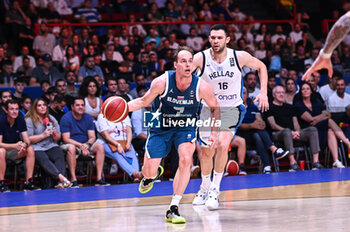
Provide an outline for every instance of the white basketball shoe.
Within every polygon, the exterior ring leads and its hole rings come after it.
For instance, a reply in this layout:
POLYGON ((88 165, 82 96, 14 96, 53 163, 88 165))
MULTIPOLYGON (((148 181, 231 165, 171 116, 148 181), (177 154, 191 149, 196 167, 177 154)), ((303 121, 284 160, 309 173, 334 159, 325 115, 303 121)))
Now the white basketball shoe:
POLYGON ((208 195, 208 190, 201 186, 200 185, 200 189, 198 193, 196 194, 194 199, 193 200, 192 204, 195 205, 204 205, 206 202, 208 195))
POLYGON ((209 210, 213 210, 218 209, 219 205, 219 190, 215 187, 210 187, 210 188, 208 192, 208 197, 206 202, 205 203, 205 204, 209 210))

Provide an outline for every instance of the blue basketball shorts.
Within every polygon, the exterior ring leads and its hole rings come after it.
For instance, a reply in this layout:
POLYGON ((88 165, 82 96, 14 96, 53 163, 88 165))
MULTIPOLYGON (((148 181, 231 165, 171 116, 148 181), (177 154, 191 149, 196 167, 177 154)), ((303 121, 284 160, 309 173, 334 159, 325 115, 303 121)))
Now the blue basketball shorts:
POLYGON ((149 133, 146 143, 145 147, 146 151, 146 154, 148 154, 149 158, 162 158, 167 156, 171 150, 172 145, 174 144, 177 150, 180 144, 187 142, 191 142, 191 143, 195 142, 196 138, 196 128, 173 128, 169 130, 154 130, 149 133))

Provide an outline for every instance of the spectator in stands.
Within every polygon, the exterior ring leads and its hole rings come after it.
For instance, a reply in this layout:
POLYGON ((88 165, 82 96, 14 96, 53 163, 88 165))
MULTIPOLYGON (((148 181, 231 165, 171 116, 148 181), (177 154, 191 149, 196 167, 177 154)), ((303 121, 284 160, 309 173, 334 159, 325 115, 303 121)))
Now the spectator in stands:
POLYGON ((152 66, 151 65, 149 57, 149 53, 145 51, 140 53, 140 62, 136 62, 132 68, 133 74, 134 74, 134 78, 132 79, 135 79, 135 76, 138 75, 142 74, 143 75, 146 77, 148 77, 154 70, 152 66))
POLYGON ((309 39, 309 33, 306 31, 305 30, 302 34, 302 39, 297 42, 296 44, 296 48, 301 45, 304 47, 305 51, 305 53, 310 54, 311 50, 312 50, 313 46, 312 42, 309 39))
POLYGON ((32 77, 30 81, 30 85, 36 85, 44 80, 46 80, 50 82, 50 83, 54 83, 56 80, 60 79, 62 75, 57 68, 53 66, 52 59, 51 55, 47 54, 42 55, 43 65, 40 65, 35 68, 34 69, 32 73, 32 77))
POLYGON ((53 5, 54 9, 56 9, 59 14, 59 15, 63 16, 61 15, 72 15, 73 13, 72 9, 70 8, 65 0, 53 0, 53 5))
POLYGON ((267 88, 268 92, 267 94, 269 103, 271 103, 273 99, 272 91, 273 89, 276 85, 276 78, 273 72, 269 72, 268 75, 268 79, 267 88))
POLYGON ((246 74, 244 80, 244 86, 246 87, 248 95, 248 99, 249 97, 253 102, 258 95, 259 95, 260 91, 260 90, 257 86, 257 77, 255 73, 254 72, 250 72, 246 74))
POLYGON ((263 171, 266 175, 271 173, 271 169, 268 151, 271 151, 273 156, 278 160, 286 156, 290 151, 285 151, 281 148, 277 148, 273 143, 268 133, 265 129, 266 125, 258 109, 252 102, 248 97, 247 90, 243 88, 244 99, 244 103, 247 110, 241 125, 239 128, 238 135, 242 137, 246 140, 248 144, 254 145, 257 151, 260 156, 263 163, 263 171))
POLYGON ((270 107, 270 110, 266 114, 267 120, 272 130, 272 139, 275 141, 282 142, 286 150, 290 151, 289 152, 290 171, 292 172, 301 170, 294 157, 295 149, 293 145, 293 141, 297 141, 308 142, 311 149, 311 153, 313 154, 313 169, 322 169, 323 167, 319 162, 319 157, 320 145, 319 141, 318 132, 316 128, 312 126, 308 125, 307 127, 301 128, 298 122, 297 116, 294 106, 284 103, 285 99, 285 89, 281 86, 276 86, 273 91, 274 100, 270 107))
POLYGON ((146 84, 145 80, 145 76, 142 74, 138 74, 140 75, 136 75, 135 79, 136 87, 129 92, 129 93, 132 97, 134 99, 138 97, 138 93, 137 89, 142 87, 143 88, 147 88, 145 84, 146 84))
POLYGON ((53 55, 52 54, 53 49, 56 44, 56 39, 54 35, 50 33, 49 32, 48 27, 46 23, 41 23, 40 26, 40 34, 39 34, 34 38, 33 47, 34 52, 37 57, 41 57, 45 54, 53 55))
POLYGON ((274 44, 278 42, 276 41, 280 38, 283 38, 281 39, 286 40, 286 36, 283 33, 283 29, 281 25, 277 25, 275 30, 275 34, 271 37, 271 42, 274 44))
MULTIPOLYGON (((131 120, 133 131, 133 140, 132 142, 135 149, 140 156, 144 154, 145 150, 145 145, 147 138, 147 128, 143 127, 143 116, 145 111, 150 111, 152 107, 147 107, 149 108, 143 108, 137 111, 134 111, 131 116, 131 120)), ((136 89, 137 93, 137 97, 141 97, 147 92, 148 88, 144 86, 138 86, 136 89)))
POLYGON ((332 113, 346 112, 345 111, 347 110, 345 109, 350 103, 350 94, 345 93, 346 84, 344 79, 342 78, 340 78, 336 80, 336 92, 330 95, 327 102, 327 110, 332 113))
POLYGON ((103 72, 99 66, 95 65, 94 57, 92 56, 87 56, 84 62, 84 65, 80 67, 78 73, 78 77, 77 81, 80 82, 82 82, 84 78, 85 78, 88 76, 94 76, 96 75, 100 77, 104 78, 103 72))
POLYGON ((27 77, 29 77, 27 81, 29 82, 31 80, 29 80, 32 75, 33 69, 30 65, 30 59, 26 56, 24 56, 23 59, 23 64, 17 68, 16 73, 18 75, 23 75, 27 77))
POLYGON ((333 167, 340 168, 344 168, 344 166, 338 159, 338 147, 337 138, 343 140, 344 144, 348 147, 350 147, 350 141, 347 140, 344 134, 331 117, 331 115, 326 109, 326 108, 321 100, 315 97, 314 91, 309 83, 304 83, 300 86, 301 90, 295 97, 294 104, 296 108, 300 123, 302 129, 309 126, 315 126, 318 130, 318 132, 321 149, 324 149, 327 143, 333 158, 333 167))
MULTIPOLYGON (((66 95, 73 97, 77 97, 78 95, 79 89, 75 87, 76 78, 77 78, 74 72, 70 71, 68 71, 65 75, 65 79, 67 84, 66 95)), ((68 102, 67 103, 68 105, 68 102)))
POLYGON ((91 0, 86 0, 83 7, 78 9, 75 14, 74 17, 81 20, 82 16, 86 18, 86 22, 90 23, 94 23, 99 21, 100 19, 101 21, 101 17, 97 9, 93 8, 91 5, 91 0))
POLYGON ((202 6, 202 10, 199 13, 199 19, 205 21, 209 21, 213 20, 213 16, 208 2, 204 2, 202 6), (204 20, 205 16, 207 16, 207 20, 204 20))
POLYGON ((25 79, 23 78, 17 78, 14 82, 14 87, 15 91, 12 97, 14 99, 18 101, 19 102, 21 102, 23 96, 24 96, 23 92, 24 88, 26 85, 25 79))
POLYGON ((125 78, 118 78, 117 83, 118 87, 117 91, 117 95, 123 98, 128 102, 128 101, 133 100, 132 96, 128 93, 128 85, 125 78))
POLYGON ((294 80, 291 78, 287 78, 285 88, 285 103, 292 105, 294 97, 297 92, 296 84, 294 80))
POLYGON ((122 62, 119 67, 119 71, 117 75, 117 77, 122 77, 129 81, 133 81, 133 77, 132 68, 135 62, 135 57, 132 51, 128 51, 127 53, 126 51, 126 57, 125 61, 122 62))
POLYGON ((161 21, 163 16, 159 10, 157 5, 155 2, 151 2, 149 8, 145 15, 145 21, 152 21, 154 22, 161 21))
POLYGON ((266 51, 265 42, 262 40, 258 42, 258 45, 256 51, 254 52, 254 56, 259 59, 262 60, 266 58, 266 51))
POLYGON ((80 67, 80 60, 78 56, 76 54, 73 46, 69 45, 66 47, 65 56, 63 57, 62 64, 63 69, 66 73, 66 71, 72 71, 76 74, 77 74, 80 67))
POLYGON ((22 64, 23 66, 23 59, 24 57, 28 57, 30 61, 30 67, 35 68, 36 66, 35 60, 34 57, 29 54, 29 50, 28 46, 22 46, 21 53, 21 55, 16 57, 13 63, 13 70, 16 71, 22 64))
POLYGON ((331 95, 336 92, 336 82, 339 77, 340 77, 340 73, 335 72, 333 75, 333 77, 329 79, 329 83, 324 85, 320 88, 319 93, 320 93, 322 97, 324 102, 327 102, 330 95, 331 95))
POLYGON ((66 37, 61 37, 60 39, 60 43, 53 48, 52 57, 53 62, 58 69, 60 70, 64 70, 63 67, 63 62, 66 55, 66 51, 68 44, 68 38, 66 37))
POLYGON ((264 41, 266 33, 267 34, 268 34, 267 29, 267 25, 265 24, 261 24, 259 31, 255 38, 255 42, 257 42, 257 43, 261 41, 264 41))
POLYGON ((114 53, 120 53, 116 51, 113 51, 113 49, 107 49, 104 54, 105 54, 105 60, 102 61, 100 66, 103 72, 105 78, 115 77, 118 72, 119 68, 119 63, 115 60, 113 58, 114 53))
POLYGON ((170 33, 168 37, 170 45, 169 48, 175 50, 179 48, 179 44, 177 42, 177 38, 176 33, 170 33))
POLYGON ((202 37, 198 35, 197 30, 197 28, 193 27, 190 28, 190 33, 186 40, 186 46, 190 47, 191 48, 196 52, 202 50, 203 44, 204 42, 202 37))
POLYGON ((58 92, 58 94, 60 94, 65 95, 65 94, 67 90, 67 85, 65 80, 63 79, 58 79, 55 83, 55 87, 58 92))
POLYGON ((1 104, 0 111, 0 115, 6 114, 6 109, 5 104, 8 100, 12 100, 12 94, 10 90, 3 90, 2 92, 1 90, 0 96, 1 104))
MULTIPOLYGON (((273 47, 271 60, 270 59, 269 71, 279 71, 282 67, 280 52, 280 46, 278 44, 274 44, 273 47)), ((266 44, 266 39, 265 42, 266 44)))
POLYGON ((95 55, 101 55, 105 48, 103 44, 100 43, 99 38, 97 35, 98 34, 93 34, 91 37, 91 43, 94 47, 95 53, 95 55))
POLYGON ((44 20, 48 23, 59 23, 61 22, 61 18, 59 13, 55 10, 58 8, 55 8, 53 2, 48 2, 46 8, 41 9, 40 14, 40 18, 44 20))
MULTIPOLYGON (((142 38, 146 37, 147 36, 147 32, 146 31, 141 24, 133 24, 135 25, 130 25, 128 29, 128 35, 132 35, 133 34, 132 31, 134 27, 136 27, 138 31, 138 34, 136 34, 142 38)), ((130 23, 134 23, 136 22, 136 18, 135 14, 130 13, 132 14, 129 15, 129 21, 130 23)))
POLYGON ((294 30, 292 30, 289 34, 289 35, 291 38, 291 42, 295 44, 296 43, 300 40, 302 39, 302 35, 303 33, 301 29, 301 27, 299 23, 296 23, 294 26, 294 30))
POLYGON ((95 127, 94 129, 93 119, 91 116, 85 113, 85 104, 83 98, 76 98, 71 106, 72 110, 65 114, 61 119, 61 129, 63 141, 65 144, 61 146, 62 150, 67 151, 67 161, 71 178, 72 186, 74 189, 79 187, 75 172, 77 155, 86 157, 90 156, 95 156, 97 181, 95 185, 109 185, 109 183, 105 182, 102 177, 103 166, 105 157, 103 144, 96 142, 95 127))
POLYGON ((306 58, 305 51, 305 49, 303 45, 296 45, 296 54, 293 58, 291 63, 288 69, 293 68, 298 74, 303 72, 305 69, 304 63, 306 58))
POLYGON ((314 62, 317 57, 319 53, 320 49, 316 48, 312 48, 311 53, 309 57, 310 58, 305 59, 304 63, 305 67, 306 65, 310 65, 314 62))
POLYGON ((100 114, 96 123, 97 130, 101 136, 99 136, 99 139, 102 139, 104 146, 106 156, 117 162, 120 167, 135 181, 133 182, 138 182, 141 180, 142 176, 140 169, 137 155, 131 143, 132 139, 132 131, 130 119, 128 116, 124 121, 118 123, 114 123, 109 121, 101 114, 100 114))
POLYGON ((12 63, 10 60, 5 60, 3 63, 2 68, 2 72, 0 72, 0 86, 13 86, 14 82, 17 77, 17 75, 13 72, 13 68, 12 63))
POLYGON ((229 13, 231 13, 230 12, 226 4, 226 1, 224 0, 222 0, 218 2, 220 3, 213 5, 211 9, 212 10, 213 18, 218 20, 221 21, 227 21, 232 20, 229 13), (220 18, 220 13, 222 16, 221 20, 220 18))
POLYGON ((30 96, 26 95, 25 94, 21 100, 20 105, 20 110, 19 110, 22 114, 24 117, 29 110, 30 110, 32 103, 32 98, 30 96))
POLYGON ((107 90, 107 93, 103 95, 102 100, 104 101, 110 96, 116 96, 118 87, 117 83, 117 79, 114 77, 110 77, 112 78, 107 78, 107 80, 105 82, 105 86, 107 90))
POLYGON ((88 76, 83 81, 79 90, 79 96, 83 97, 84 98, 85 106, 85 113, 89 114, 90 115, 96 120, 101 111, 102 104, 102 100, 99 96, 100 90, 100 86, 94 77, 90 76, 88 76))
MULTIPOLYGON (((57 143, 61 138, 60 126, 55 118, 49 115, 48 107, 44 99, 38 99, 35 100, 30 110, 25 117, 25 121, 28 129, 28 133, 29 139, 35 152, 35 158, 38 163, 45 173, 49 174, 51 178, 58 181, 57 185, 55 185, 55 188, 70 188, 72 184, 65 176, 66 174, 66 165, 64 155, 62 151, 59 147, 57 143)), ((44 186, 47 188, 51 188, 53 186, 44 186)))
POLYGON ((21 8, 19 2, 17 1, 13 1, 10 6, 10 10, 6 12, 5 18, 5 22, 10 30, 9 35, 10 38, 9 43, 10 47, 13 51, 17 51, 17 47, 16 47, 18 43, 19 34, 22 28, 25 26, 27 17, 21 8))
POLYGON ((148 35, 145 39, 144 42, 146 43, 151 40, 153 40, 151 41, 155 40, 155 48, 157 48, 161 42, 161 39, 158 34, 156 30, 152 28, 150 28, 149 31, 148 35))
POLYGON ((123 46, 123 47, 128 45, 128 35, 129 37, 128 30, 125 28, 124 27, 120 33, 119 39, 120 41, 120 45, 123 46))
POLYGON ((30 143, 28 136, 26 124, 23 116, 19 112, 19 103, 15 100, 9 100, 5 103, 6 115, 0 115, 0 164, 0 192, 8 192, 9 189, 4 178, 6 167, 6 158, 14 162, 18 159, 21 159, 25 157, 26 178, 26 182, 24 184, 24 190, 41 190, 34 184, 33 177, 33 172, 35 163, 35 159, 34 150, 30 143))
POLYGON ((52 116, 60 123, 61 118, 62 118, 65 113, 63 111, 66 106, 65 96, 61 94, 57 94, 54 98, 53 101, 50 102, 49 109, 49 114, 52 116))
POLYGON ((2 47, 0 44, 0 67, 2 68, 5 61, 9 60, 9 56, 8 58, 7 53, 6 45, 5 43, 2 47))
POLYGON ((107 59, 107 53, 110 49, 112 52, 112 60, 117 62, 120 63, 124 61, 123 55, 119 51, 115 50, 115 46, 114 43, 110 42, 109 43, 108 45, 107 43, 107 49, 106 47, 104 54, 103 52, 101 60, 104 61, 107 59))

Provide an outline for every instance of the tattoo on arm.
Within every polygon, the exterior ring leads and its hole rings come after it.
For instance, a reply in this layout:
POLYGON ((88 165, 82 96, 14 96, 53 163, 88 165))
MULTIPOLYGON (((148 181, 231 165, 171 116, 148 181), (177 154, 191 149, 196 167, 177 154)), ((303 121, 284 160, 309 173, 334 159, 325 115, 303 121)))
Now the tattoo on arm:
POLYGON ((327 38, 324 48, 324 52, 327 53, 332 53, 334 50, 348 33, 350 30, 350 18, 347 13, 340 18, 338 20, 334 25, 328 35, 327 38))

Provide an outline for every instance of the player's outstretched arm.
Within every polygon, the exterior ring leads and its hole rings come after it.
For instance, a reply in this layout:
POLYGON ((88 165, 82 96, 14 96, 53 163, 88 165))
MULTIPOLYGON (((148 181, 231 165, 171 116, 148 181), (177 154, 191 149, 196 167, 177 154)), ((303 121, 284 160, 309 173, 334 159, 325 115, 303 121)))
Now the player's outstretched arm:
POLYGON ((328 76, 331 78, 333 75, 333 69, 331 61, 331 56, 334 50, 340 43, 349 32, 350 30, 350 12, 348 12, 338 19, 338 20, 333 26, 327 37, 324 47, 320 52, 318 56, 314 62, 311 66, 305 73, 302 78, 302 80, 308 81, 313 73, 321 69, 328 69, 328 76))
MULTIPOLYGON (((210 108, 211 112, 211 118, 214 120, 221 120, 220 109, 220 107, 214 94, 214 92, 211 86, 207 83, 205 81, 201 80, 199 90, 199 98, 204 100, 210 108)), ((212 143, 210 146, 211 150, 212 149, 216 147, 216 140, 218 128, 218 127, 213 126, 211 129, 211 134, 209 139, 212 143)))
POLYGON ((165 78, 165 73, 152 81, 150 89, 146 92, 144 96, 140 98, 137 98, 129 102, 128 101, 129 111, 136 111, 141 109, 142 108, 149 106, 158 95, 162 94, 165 90, 166 81, 165 78))
POLYGON ((248 53, 244 51, 237 51, 237 57, 239 65, 244 66, 257 70, 260 81, 260 92, 259 94, 254 101, 254 102, 259 101, 259 110, 262 112, 266 111, 269 109, 269 105, 267 95, 267 81, 268 77, 266 65, 258 59, 252 56, 248 53))

